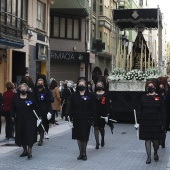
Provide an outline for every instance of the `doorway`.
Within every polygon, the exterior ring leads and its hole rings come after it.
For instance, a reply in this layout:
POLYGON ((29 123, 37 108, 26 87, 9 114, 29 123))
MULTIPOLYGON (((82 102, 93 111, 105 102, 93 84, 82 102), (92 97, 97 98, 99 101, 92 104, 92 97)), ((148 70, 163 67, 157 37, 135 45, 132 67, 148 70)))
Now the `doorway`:
POLYGON ((26 72, 26 53, 17 51, 13 51, 12 54, 12 82, 16 84, 18 86, 20 83, 22 76, 25 76, 26 72))

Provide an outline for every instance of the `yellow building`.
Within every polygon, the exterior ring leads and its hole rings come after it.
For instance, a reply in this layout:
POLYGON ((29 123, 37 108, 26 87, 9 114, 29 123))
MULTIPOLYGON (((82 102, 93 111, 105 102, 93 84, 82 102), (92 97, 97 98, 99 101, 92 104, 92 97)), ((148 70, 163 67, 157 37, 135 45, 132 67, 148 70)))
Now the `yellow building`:
POLYGON ((49 48, 49 13, 50 5, 52 1, 46 0, 14 0, 12 1, 1 1, 1 11, 5 12, 0 12, 1 18, 4 16, 4 22, 0 21, 0 26, 5 25, 6 32, 3 32, 3 29, 0 29, 0 92, 3 92, 5 89, 5 85, 7 81, 11 81, 17 85, 20 83, 21 77, 27 75, 31 77, 35 82, 36 78, 36 75, 40 73, 45 74, 49 79, 49 64, 50 58, 48 54, 50 49, 49 48), (3 14, 6 12, 8 15, 3 14), (5 38, 5 42, 3 41, 5 38))

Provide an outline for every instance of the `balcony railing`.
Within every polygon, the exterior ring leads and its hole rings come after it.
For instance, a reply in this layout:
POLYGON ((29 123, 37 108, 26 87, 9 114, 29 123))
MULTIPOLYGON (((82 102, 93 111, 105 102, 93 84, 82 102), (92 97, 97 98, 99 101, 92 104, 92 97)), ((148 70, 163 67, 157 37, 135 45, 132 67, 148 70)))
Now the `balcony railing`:
POLYGON ((16 41, 21 41, 22 39, 22 27, 24 20, 21 18, 19 18, 16 16, 6 12, 0 11, 0 37, 6 38, 11 40, 12 39, 16 41))

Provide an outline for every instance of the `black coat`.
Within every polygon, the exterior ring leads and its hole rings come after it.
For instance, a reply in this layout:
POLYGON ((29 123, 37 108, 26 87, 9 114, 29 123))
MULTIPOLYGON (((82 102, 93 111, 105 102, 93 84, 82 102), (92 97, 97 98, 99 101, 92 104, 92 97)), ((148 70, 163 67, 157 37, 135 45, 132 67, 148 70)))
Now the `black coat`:
POLYGON ((89 136, 91 124, 91 118, 96 119, 96 112, 95 99, 94 94, 86 90, 84 95, 82 97, 78 91, 72 94, 70 101, 70 116, 72 121, 73 119, 73 127, 74 125, 73 132, 73 139, 75 139, 83 141, 87 141, 89 140, 89 136))
POLYGON ((97 119, 95 123, 95 126, 102 128, 104 128, 105 124, 105 120, 102 118, 101 119, 101 115, 103 117, 106 117, 109 113, 109 97, 108 93, 105 92, 105 93, 101 95, 95 94, 96 111, 97 115, 97 119))
POLYGON ((40 109, 42 120, 44 120, 48 121, 47 118, 48 111, 49 112, 51 112, 51 91, 48 89, 43 89, 42 91, 38 91, 38 89, 35 89, 34 92, 35 97, 38 104, 39 109, 40 109))
POLYGON ((170 123, 170 86, 168 86, 168 90, 166 96, 166 104, 165 102, 166 106, 166 110, 167 112, 166 119, 166 130, 170 131, 170 127, 169 129, 170 123))
POLYGON ((142 98, 138 110, 137 115, 138 113, 139 129, 139 138, 142 140, 152 140, 157 139, 155 140, 162 139, 163 135, 163 131, 162 129, 164 125, 165 127, 165 120, 166 116, 165 107, 163 102, 162 97, 161 97, 157 95, 149 95, 145 94, 142 98))
POLYGON ((33 110, 35 110, 39 117, 39 110, 34 96, 33 93, 28 93, 26 99, 21 99, 18 93, 16 94, 14 94, 11 106, 11 112, 10 112, 13 117, 15 117, 15 123, 16 127, 15 132, 16 130, 15 137, 15 143, 19 146, 27 145, 28 146, 32 146, 36 141, 37 143, 37 119, 35 115, 34 114, 33 110))

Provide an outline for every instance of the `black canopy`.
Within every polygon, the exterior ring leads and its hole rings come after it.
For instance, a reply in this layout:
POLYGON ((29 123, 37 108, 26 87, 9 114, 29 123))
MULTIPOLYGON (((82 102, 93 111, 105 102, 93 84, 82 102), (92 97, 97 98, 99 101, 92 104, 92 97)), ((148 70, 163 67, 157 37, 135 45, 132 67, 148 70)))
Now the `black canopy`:
POLYGON ((159 8, 152 8, 147 9, 125 9, 113 10, 113 21, 119 28, 123 30, 124 29, 135 29, 139 27, 143 27, 145 29, 157 29, 158 27, 158 22, 162 23, 161 22, 161 14, 159 8), (159 15, 159 19, 158 17, 159 15))

